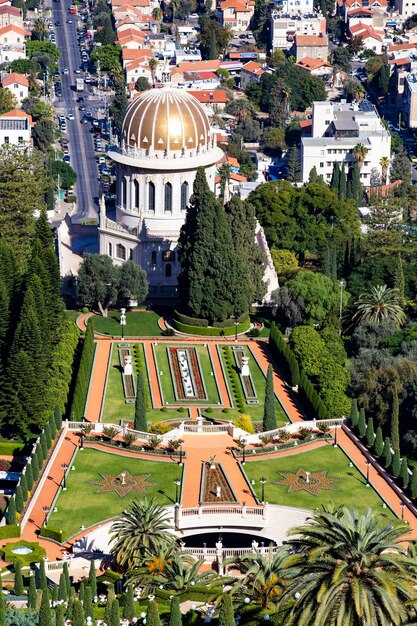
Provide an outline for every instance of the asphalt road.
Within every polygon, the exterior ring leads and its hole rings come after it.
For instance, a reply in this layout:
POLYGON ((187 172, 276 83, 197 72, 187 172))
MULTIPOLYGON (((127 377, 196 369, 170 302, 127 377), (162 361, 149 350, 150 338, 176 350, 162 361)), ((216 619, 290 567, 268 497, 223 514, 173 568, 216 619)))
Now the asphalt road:
POLYGON ((80 51, 77 39, 77 16, 69 14, 68 10, 71 4, 70 0, 60 0, 60 2, 52 2, 52 13, 54 25, 57 20, 61 21, 61 26, 54 26, 56 37, 56 44, 61 52, 59 66, 62 88, 62 98, 54 100, 54 104, 58 112, 67 115, 71 112, 75 117, 73 121, 67 120, 67 134, 69 141, 69 146, 71 165, 78 175, 76 186, 77 206, 76 211, 71 217, 73 223, 96 218, 98 209, 98 193, 99 189, 97 164, 95 158, 93 139, 91 132, 91 124, 80 124, 82 114, 78 109, 77 99, 81 94, 86 97, 86 108, 94 109, 94 98, 86 92, 82 94, 75 91, 76 76, 83 77, 82 72, 79 76, 75 72, 81 65, 80 51), (69 68, 69 75, 63 75, 63 68, 69 68), (72 20, 71 24, 67 23, 68 18, 72 20))

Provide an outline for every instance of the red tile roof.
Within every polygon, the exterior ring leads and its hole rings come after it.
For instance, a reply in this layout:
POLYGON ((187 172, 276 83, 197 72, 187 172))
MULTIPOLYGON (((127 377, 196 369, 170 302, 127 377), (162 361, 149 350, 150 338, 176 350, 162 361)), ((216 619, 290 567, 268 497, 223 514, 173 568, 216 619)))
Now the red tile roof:
POLYGON ((327 36, 311 35, 296 35, 296 47, 308 47, 312 46, 316 47, 327 46, 328 44, 327 36))
POLYGON ((305 57, 295 64, 296 65, 310 72, 322 67, 327 67, 331 68, 332 66, 330 63, 322 59, 315 59, 311 57, 305 57))
POLYGON ((361 39, 365 39, 372 38, 378 41, 382 41, 382 36, 371 26, 365 24, 359 23, 350 27, 350 31, 353 36, 357 36, 361 38, 361 39))
POLYGON ((27 118, 29 119, 29 123, 33 126, 34 124, 32 120, 32 116, 28 114, 22 110, 18 109, 14 109, 12 110, 7 112, 0 115, 0 117, 4 117, 9 118, 9 117, 18 118, 27 118))
POLYGON ((220 60, 206 60, 204 61, 185 61, 178 64, 179 69, 183 72, 186 71, 206 72, 207 71, 216 71, 220 66, 220 60))
POLYGON ((262 69, 262 65, 254 61, 249 61, 249 62, 242 66, 242 70, 258 75, 259 76, 266 72, 262 69))
POLYGON ((224 0, 220 5, 221 10, 229 9, 233 9, 237 12, 249 12, 254 10, 255 3, 250 1, 246 2, 245 0, 224 0))
POLYGON ((2 35, 12 31, 25 36, 25 37, 29 37, 31 34, 30 32, 20 27, 13 24, 11 24, 0 29, 0 35, 2 35))
POLYGON ((14 72, 3 78, 2 83, 2 87, 6 87, 14 83, 17 83, 26 87, 29 87, 29 83, 28 79, 24 75, 14 72))
POLYGON ((230 102, 225 90, 189 90, 188 92, 196 98, 199 102, 203 104, 210 103, 225 103, 230 102))

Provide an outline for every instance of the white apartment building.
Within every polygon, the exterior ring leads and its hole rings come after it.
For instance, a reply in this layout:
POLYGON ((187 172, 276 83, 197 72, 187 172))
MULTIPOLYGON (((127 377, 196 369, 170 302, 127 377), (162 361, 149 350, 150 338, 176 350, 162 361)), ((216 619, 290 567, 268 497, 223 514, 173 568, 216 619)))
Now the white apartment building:
POLYGON ((313 13, 301 15, 293 14, 286 14, 281 11, 273 10, 271 14, 271 45, 272 51, 279 49, 291 49, 294 44, 296 35, 302 35, 319 36, 320 34, 325 35, 326 31, 326 25, 325 18, 320 14, 313 14, 313 13))
POLYGON ((395 0, 395 7, 399 14, 404 17, 408 17, 412 15, 417 13, 417 0, 395 0))
POLYGON ((313 7, 314 5, 313 0, 275 0, 275 7, 284 14, 295 15, 299 14, 300 15, 309 14, 313 13, 314 9, 313 7))
POLYGON ((302 178, 307 183, 311 169, 315 166, 319 175, 323 176, 325 182, 330 182, 334 162, 338 161, 340 165, 344 165, 346 174, 355 162, 353 151, 356 145, 361 144, 368 150, 360 171, 361 181, 364 186, 370 186, 371 173, 374 168, 381 174, 380 161, 382 157, 390 158, 391 146, 391 136, 386 130, 374 106, 367 99, 358 104, 335 103, 326 101, 313 103, 312 127, 312 136, 301 139, 302 178))
POLYGON ((16 109, 0 115, 0 147, 6 144, 15 145, 31 145, 31 130, 33 125, 31 116, 22 111, 16 109))
POLYGON ((417 128, 417 72, 404 72, 404 83, 403 102, 404 118, 410 128, 417 128))

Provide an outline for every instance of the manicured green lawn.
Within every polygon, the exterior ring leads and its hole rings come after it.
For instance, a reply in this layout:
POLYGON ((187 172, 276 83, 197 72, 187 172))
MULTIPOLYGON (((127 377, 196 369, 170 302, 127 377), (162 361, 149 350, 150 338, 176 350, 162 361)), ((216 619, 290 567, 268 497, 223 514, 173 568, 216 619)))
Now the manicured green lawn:
POLYGON ((75 323, 77 319, 81 314, 80 311, 72 310, 66 310, 65 313, 66 313, 66 317, 75 323))
MULTIPOLYGON (((120 367, 117 345, 113 345, 110 367, 107 383, 106 393, 102 415, 102 422, 119 424, 122 419, 134 421, 134 403, 125 403, 122 378, 120 367)), ((178 417, 177 414, 162 413, 160 409, 152 409, 147 412, 147 417, 148 423, 157 423, 172 418, 178 417)), ((131 349, 133 369, 133 374, 136 381, 137 373, 133 350, 133 346, 131 343, 131 349)), ((147 375, 145 383, 149 386, 149 380, 147 375)))
MULTIPOLYGON (((124 330, 124 337, 136 337, 161 336, 161 330, 157 324, 160 315, 152 311, 140 311, 138 312, 126 312, 126 324, 124 330)), ((97 315, 93 316, 94 329, 96 332, 118 337, 121 337, 122 332, 122 328, 120 324, 120 311, 110 311, 107 318, 97 315)))
POLYGON ((312 510, 331 501, 336 505, 344 505, 357 508, 361 510, 370 508, 379 513, 385 512, 390 515, 390 510, 382 507, 383 502, 372 487, 366 487, 366 480, 356 468, 349 466, 349 460, 341 450, 330 445, 316 450, 278 459, 255 461, 248 461, 244 467, 249 480, 255 480, 254 488, 259 500, 261 496, 261 487, 258 480, 264 476, 267 481, 265 485, 265 500, 270 503, 303 508, 312 510), (327 477, 338 479, 333 484, 336 490, 320 490, 316 496, 303 490, 287 493, 288 486, 273 484, 283 479, 280 473, 296 473, 299 468, 313 473, 328 470, 327 477))
POLYGON ((186 400, 176 400, 167 349, 170 346, 160 344, 153 347, 155 356, 156 364, 163 396, 163 403, 183 405, 182 406, 211 404, 217 405, 220 399, 218 393, 214 375, 212 376, 213 369, 209 353, 208 348, 203 345, 195 345, 198 354, 201 370, 201 374, 203 378, 208 400, 198 400, 194 401, 186 400))
POLYGON ((270 316, 259 314, 257 314, 252 317, 259 322, 263 323, 264 326, 260 333, 259 337, 269 337, 270 329, 271 324, 272 320, 270 316))
POLYGON ((146 489, 147 497, 157 496, 161 503, 168 505, 172 505, 175 499, 175 490, 174 479, 182 478, 182 470, 175 462, 169 463, 165 462, 138 460, 88 449, 78 452, 74 462, 75 470, 68 473, 67 490, 61 492, 56 504, 58 511, 51 514, 48 523, 50 527, 58 530, 63 529, 63 536, 67 538, 80 530, 81 525, 88 527, 103 520, 119 515, 133 500, 143 498, 145 494, 137 492, 132 492, 122 497, 113 491, 97 493, 101 486, 90 483, 102 480, 100 474, 107 473, 115 476, 120 475, 122 471, 128 471, 132 476, 149 475, 147 482, 156 484, 146 489))
MULTIPOLYGON (((262 371, 255 360, 248 346, 238 346, 243 348, 245 355, 249 357, 249 367, 253 383, 257 394, 258 404, 245 404, 245 413, 251 416, 252 422, 261 422, 263 418, 265 387, 266 379, 262 371)), ((282 426, 289 421, 287 416, 277 398, 275 404, 278 427, 282 426)), ((234 419, 239 416, 239 412, 235 409, 226 414, 218 410, 213 410, 213 413, 208 417, 216 417, 224 419, 234 419)), ((222 347, 219 351, 227 379, 229 390, 232 391, 232 382, 227 370, 222 347)), ((243 390, 241 382, 239 377, 239 382, 243 390)), ((234 404, 234 399, 232 396, 232 401, 234 404)))

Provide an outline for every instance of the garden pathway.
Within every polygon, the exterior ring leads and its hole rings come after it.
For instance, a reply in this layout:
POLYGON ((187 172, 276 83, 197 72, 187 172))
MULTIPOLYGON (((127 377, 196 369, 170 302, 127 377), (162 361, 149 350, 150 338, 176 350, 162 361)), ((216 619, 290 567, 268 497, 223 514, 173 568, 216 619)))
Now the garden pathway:
POLYGON ((79 329, 84 332, 86 331, 86 322, 88 318, 94 315, 92 312, 88 312, 90 313, 82 314, 77 318, 76 323, 79 329))
POLYGON ((209 434, 200 435, 187 433, 183 435, 184 447, 187 456, 184 462, 185 468, 182 492, 182 504, 183 508, 194 507, 199 505, 201 470, 202 462, 209 461, 210 457, 215 455, 215 463, 221 463, 228 479, 240 504, 245 501, 248 506, 257 506, 256 502, 240 469, 229 448, 236 446, 233 440, 227 433, 209 434))
POLYGON ((218 388, 220 396, 220 401, 223 406, 227 408, 231 408, 231 404, 220 359, 219 354, 217 349, 217 345, 207 344, 214 370, 218 388))
POLYGON ((307 452, 329 445, 333 444, 333 439, 329 440, 317 439, 316 440, 297 446, 269 453, 252 455, 247 453, 246 456, 246 462, 256 461, 261 460, 266 460, 290 456, 298 455, 307 452))
POLYGON ((92 374, 85 412, 86 419, 91 422, 96 422, 100 421, 101 410, 105 392, 106 380, 111 348, 111 343, 100 341, 96 341, 96 348, 92 374))
POLYGON ((159 386, 158 378, 152 345, 153 341, 143 341, 144 347, 146 364, 151 390, 152 401, 154 408, 162 408, 162 399, 159 386))

